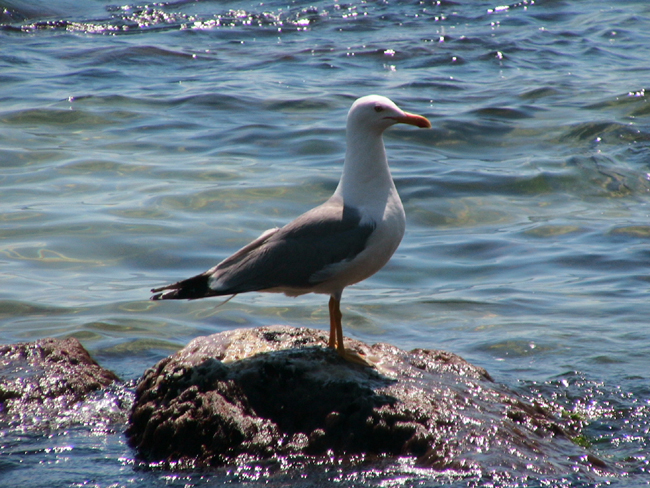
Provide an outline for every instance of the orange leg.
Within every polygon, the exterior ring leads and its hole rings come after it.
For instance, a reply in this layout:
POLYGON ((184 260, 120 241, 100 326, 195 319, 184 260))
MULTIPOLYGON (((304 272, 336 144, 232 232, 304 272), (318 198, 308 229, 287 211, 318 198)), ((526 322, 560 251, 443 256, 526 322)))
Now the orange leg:
POLYGON ((342 314, 340 310, 340 297, 331 296, 329 303, 330 323, 330 330, 329 347, 336 350, 341 357, 347 361, 369 367, 373 367, 373 363, 367 359, 364 355, 351 350, 346 350, 344 347, 344 343, 342 325, 342 314))
POLYGON ((333 349, 337 349, 340 355, 344 354, 342 324, 342 315, 340 309, 340 300, 332 296, 329 302, 330 330, 329 347, 333 349))

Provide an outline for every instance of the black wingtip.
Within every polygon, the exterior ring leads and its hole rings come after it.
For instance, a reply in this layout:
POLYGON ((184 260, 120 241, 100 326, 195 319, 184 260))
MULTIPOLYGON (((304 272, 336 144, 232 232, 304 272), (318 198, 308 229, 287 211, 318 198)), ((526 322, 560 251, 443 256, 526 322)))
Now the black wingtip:
POLYGON ((181 286, 183 282, 181 282, 176 284, 158 288, 151 289, 151 292, 155 294, 150 297, 150 300, 156 301, 160 300, 164 300, 184 298, 188 298, 186 295, 187 289, 181 286))
MULTIPOLYGON (((169 290, 170 289, 170 285, 168 285, 163 287, 153 288, 150 291, 155 294, 150 297, 150 300, 155 301, 161 300, 165 299, 164 295, 167 294, 163 291, 165 290, 169 290)), ((172 290, 170 291, 174 291, 176 290, 172 290)))
POLYGON ((152 295, 149 299, 154 301, 163 300, 186 299, 197 299, 217 295, 209 286, 209 276, 205 274, 201 274, 193 277, 173 284, 151 289, 152 295))
POLYGON ((165 290, 169 289, 170 285, 167 285, 162 287, 152 288, 149 292, 154 293, 154 295, 150 297, 150 300, 161 300, 165 290))

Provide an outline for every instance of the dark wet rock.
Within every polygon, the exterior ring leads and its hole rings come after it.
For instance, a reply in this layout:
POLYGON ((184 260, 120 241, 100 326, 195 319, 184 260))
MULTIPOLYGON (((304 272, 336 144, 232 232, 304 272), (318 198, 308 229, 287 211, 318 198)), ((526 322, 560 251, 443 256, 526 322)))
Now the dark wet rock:
POLYGON ((76 338, 59 339, 47 338, 35 342, 6 345, 0 345, 0 423, 18 423, 24 427, 28 425, 55 423, 59 427, 65 419, 73 416, 73 408, 93 393, 114 383, 118 378, 114 373, 98 365, 76 338))
POLYGON ((543 408, 523 402, 516 394, 493 382, 486 371, 451 353, 418 349, 408 352, 386 344, 366 345, 348 338, 347 346, 364 352, 377 366, 371 369, 346 362, 325 347, 327 338, 322 331, 276 326, 244 330, 235 330, 193 340, 188 346, 149 369, 139 382, 127 432, 128 439, 143 462, 195 466, 218 466, 252 459, 265 460, 290 456, 318 456, 325 459, 360 456, 367 460, 397 457, 414 459, 418 465, 440 471, 557 474, 602 468, 572 441, 565 427, 543 408))

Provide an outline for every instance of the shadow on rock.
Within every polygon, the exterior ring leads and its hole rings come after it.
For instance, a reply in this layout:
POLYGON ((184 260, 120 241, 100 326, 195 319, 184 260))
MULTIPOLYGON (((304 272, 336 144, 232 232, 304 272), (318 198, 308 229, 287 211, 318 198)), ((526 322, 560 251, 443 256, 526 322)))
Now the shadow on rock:
POLYGON ((245 330, 235 330, 193 340, 186 348, 163 360, 146 372, 138 385, 126 437, 143 462, 162 465, 215 466, 290 456, 342 457, 360 455, 366 460, 405 457, 416 459, 419 465, 439 471, 547 474, 605 470, 606 466, 573 443, 565 427, 543 408, 523 402, 517 395, 492 381, 487 372, 448 352, 422 350, 404 351, 386 344, 367 345, 350 339, 348 345, 366 354, 377 366, 369 368, 347 363, 325 347, 327 338, 322 331, 276 326, 245 330))
POLYGON ((373 413, 396 402, 396 398, 376 392, 393 381, 370 369, 352 366, 327 349, 312 347, 260 353, 252 357, 228 363, 198 355, 196 364, 177 364, 173 357, 158 364, 156 368, 148 371, 136 391, 138 406, 134 407, 127 433, 131 443, 149 460, 175 460, 193 458, 204 464, 217 465, 225 463, 241 454, 268 457, 281 453, 325 454, 329 450, 351 453, 378 451, 398 453, 411 433, 397 426, 382 425, 379 418, 373 419, 373 413))

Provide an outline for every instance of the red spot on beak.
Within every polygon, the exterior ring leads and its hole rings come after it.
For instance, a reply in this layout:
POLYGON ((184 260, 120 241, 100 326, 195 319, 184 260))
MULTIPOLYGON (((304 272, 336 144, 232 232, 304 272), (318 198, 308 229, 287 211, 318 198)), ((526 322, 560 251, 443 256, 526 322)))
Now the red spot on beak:
POLYGON ((391 117, 399 123, 403 123, 419 127, 420 128, 431 128, 432 126, 429 120, 425 117, 418 115, 405 112, 403 117, 391 117))

